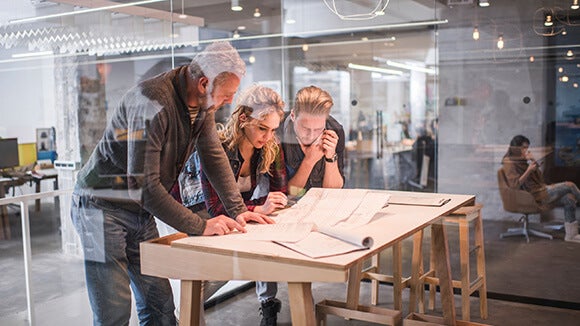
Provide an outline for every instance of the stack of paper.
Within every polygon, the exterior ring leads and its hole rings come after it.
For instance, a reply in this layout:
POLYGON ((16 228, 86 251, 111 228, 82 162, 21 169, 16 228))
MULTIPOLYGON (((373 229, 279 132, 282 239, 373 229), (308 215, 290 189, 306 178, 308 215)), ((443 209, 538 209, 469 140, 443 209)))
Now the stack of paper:
POLYGON ((373 246, 373 238, 366 236, 361 236, 354 233, 352 229, 366 224, 388 203, 389 195, 382 191, 377 191, 361 189, 332 189, 312 188, 291 208, 281 211, 274 218, 277 224, 250 224, 246 227, 247 233, 232 234, 240 239, 273 241, 281 245, 313 258, 317 258, 336 255, 369 248, 373 246))

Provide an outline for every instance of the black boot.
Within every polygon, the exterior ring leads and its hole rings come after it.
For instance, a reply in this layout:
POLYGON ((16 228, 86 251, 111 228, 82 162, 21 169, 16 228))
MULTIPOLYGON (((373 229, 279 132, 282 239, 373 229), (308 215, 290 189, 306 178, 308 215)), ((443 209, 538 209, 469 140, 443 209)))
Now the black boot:
POLYGON ((261 304, 260 313, 262 316, 260 326, 277 326, 277 315, 281 309, 281 301, 275 298, 261 304))

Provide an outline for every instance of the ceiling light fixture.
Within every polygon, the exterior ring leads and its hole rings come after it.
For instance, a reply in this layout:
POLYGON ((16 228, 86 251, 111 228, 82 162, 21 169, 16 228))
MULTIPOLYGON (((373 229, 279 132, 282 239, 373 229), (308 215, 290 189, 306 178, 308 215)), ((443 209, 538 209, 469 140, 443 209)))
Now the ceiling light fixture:
POLYGON ((569 77, 566 75, 564 75, 559 79, 563 82, 567 82, 569 81, 569 77))
POLYGON ((479 40, 480 36, 480 34, 477 26, 475 26, 473 30, 472 36, 474 40, 479 40))
POLYGON ((567 58, 568 57, 572 57, 574 55, 572 50, 568 50, 566 53, 567 58))
POLYGON ((31 57, 46 56, 53 55, 53 51, 40 51, 36 52, 30 52, 13 54, 12 57, 13 58, 24 58, 31 57))
POLYGON ((397 62, 380 57, 374 56, 373 55, 373 60, 379 62, 386 64, 390 66, 405 69, 422 72, 430 74, 434 74, 436 73, 435 69, 420 66, 416 65, 409 64, 397 62))
POLYGON ((309 50, 309 45, 306 43, 305 42, 302 46, 302 50, 305 52, 309 50))
POLYGON ((240 37, 240 33, 239 35, 238 30, 236 30, 233 32, 233 36, 231 36, 235 39, 241 38, 240 37))
POLYGON ((256 59, 254 55, 250 55, 248 59, 249 63, 253 63, 251 64, 255 63, 256 59))
POLYGON ((181 3, 181 14, 179 16, 180 19, 184 19, 187 18, 187 15, 185 15, 184 10, 184 0, 182 0, 181 3))
POLYGON ((548 27, 553 26, 553 24, 552 15, 550 14, 546 14, 545 20, 544 22, 544 26, 548 27))
POLYGON ((504 43, 503 34, 500 34, 498 38, 497 44, 497 48, 499 49, 503 49, 504 47, 504 43))
POLYGON ((437 72, 433 69, 419 66, 411 65, 403 63, 395 62, 390 60, 386 60, 386 64, 390 66, 415 71, 422 72, 433 75, 437 72))
POLYGON ((351 14, 340 13, 336 5, 336 0, 323 0, 324 3, 330 11, 336 15, 343 20, 366 20, 375 18, 377 16, 381 16, 385 14, 385 11, 390 1, 391 0, 378 0, 376 6, 371 11, 367 13, 351 14))
POLYGON ((576 88, 580 87, 579 86, 579 84, 575 82, 574 84, 573 82, 573 87, 576 88))
POLYGON ((529 59, 529 60, 532 64, 535 60, 535 57, 534 56, 530 56, 529 59))
POLYGON ((576 10, 580 8, 579 1, 577 0, 573 0, 573 2, 570 8, 573 10, 576 10))
POLYGON ((239 0, 231 0, 231 9, 232 11, 236 11, 238 12, 243 10, 243 7, 239 4, 239 0))
POLYGON ((487 0, 479 0, 478 3, 479 7, 489 7, 490 5, 489 1, 487 0))
POLYGON ((255 8, 255 13, 254 11, 253 17, 257 18, 261 17, 261 13, 259 8, 255 8))
POLYGON ((372 72, 377 72, 387 74, 397 75, 399 76, 403 75, 403 71, 388 69, 370 66, 354 64, 349 62, 348 67, 348 68, 353 69, 372 72))
POLYGON ((144 1, 140 1, 123 4, 114 5, 102 7, 73 11, 55 14, 17 19, 9 20, 7 24, 12 24, 32 22, 46 19, 62 17, 88 13, 108 10, 112 10, 125 7, 135 6, 152 3, 165 1, 167 0, 146 0, 144 1))
POLYGON ((283 18, 287 25, 288 24, 292 24, 296 23, 296 21, 292 16, 290 13, 290 10, 286 9, 284 9, 284 13, 283 18))

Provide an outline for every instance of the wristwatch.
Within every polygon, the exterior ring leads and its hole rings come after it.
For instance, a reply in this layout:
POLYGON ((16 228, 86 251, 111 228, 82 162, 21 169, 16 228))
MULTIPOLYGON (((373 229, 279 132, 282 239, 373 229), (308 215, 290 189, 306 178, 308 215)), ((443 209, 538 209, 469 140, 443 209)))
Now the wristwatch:
POLYGON ((332 163, 337 161, 338 157, 336 153, 335 153, 332 158, 328 158, 324 157, 325 161, 325 162, 332 163))

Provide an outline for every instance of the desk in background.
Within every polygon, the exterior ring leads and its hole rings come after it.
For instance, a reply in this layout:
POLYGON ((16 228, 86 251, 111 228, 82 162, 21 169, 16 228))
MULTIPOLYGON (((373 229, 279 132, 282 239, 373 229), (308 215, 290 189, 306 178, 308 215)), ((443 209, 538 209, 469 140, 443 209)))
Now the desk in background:
MULTIPOLYGON (((35 193, 41 193, 41 182, 48 179, 53 180, 53 189, 58 191, 58 174, 54 171, 49 171, 55 173, 37 174, 31 174, 19 173, 9 177, 0 177, 0 198, 5 198, 8 190, 11 188, 21 186, 28 182, 28 183, 32 184, 33 181, 35 185, 35 193)), ((2 205, 0 208, 0 240, 7 240, 11 238, 10 222, 6 205, 2 205)), ((40 199, 35 199, 35 211, 40 211, 40 199)), ((58 200, 57 196, 54 200, 58 200)))
MULTIPOLYGON (((181 279, 181 294, 180 325, 198 325, 200 313, 202 281, 253 280, 280 282, 288 282, 288 287, 292 325, 316 325, 316 319, 311 287, 311 282, 349 282, 346 302, 341 305, 357 314, 361 314, 359 302, 360 278, 363 262, 367 259, 430 225, 433 227, 433 244, 436 248, 437 274, 441 276, 440 283, 444 319, 447 325, 454 325, 456 320, 446 235, 441 217, 462 206, 475 204, 475 197, 468 195, 444 195, 450 197, 451 201, 441 207, 401 205, 390 205, 382 210, 370 223, 353 231, 372 236, 375 244, 369 249, 336 256, 313 259, 271 242, 231 240, 227 236, 205 237, 190 237, 187 242, 175 241, 188 237, 184 234, 178 233, 150 241, 141 243, 141 262, 143 274, 168 278, 181 279)), ((401 320, 401 312, 391 310, 386 317, 396 323, 401 320)), ((413 196, 440 197, 443 194, 413 193, 413 196)), ((406 195, 412 194, 407 192, 386 191, 384 193, 406 195)))
MULTIPOLYGON (((0 240, 11 239, 10 223, 6 205, 2 205, 0 208, 0 240)), ((19 186, 25 183, 26 181, 22 179, 9 177, 0 177, 0 199, 6 197, 6 191, 12 187, 19 186)))

